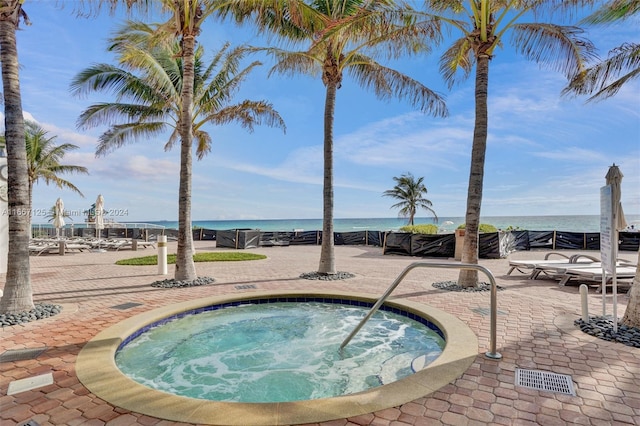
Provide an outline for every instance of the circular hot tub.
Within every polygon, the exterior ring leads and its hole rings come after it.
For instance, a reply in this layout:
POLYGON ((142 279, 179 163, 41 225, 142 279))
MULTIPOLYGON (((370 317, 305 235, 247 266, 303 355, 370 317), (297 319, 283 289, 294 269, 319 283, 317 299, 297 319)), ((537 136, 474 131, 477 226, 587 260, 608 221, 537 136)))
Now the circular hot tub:
MULTIPOLYGON (((215 297, 186 302, 157 309, 127 319, 99 333, 80 352, 77 362, 77 373, 81 382, 96 395, 114 405, 151 416, 174 421, 219 425, 267 425, 313 423, 355 416, 403 404, 430 394, 460 376, 474 360, 478 352, 477 338, 466 325, 453 316, 428 306, 408 301, 388 301, 384 306, 385 310, 415 322, 431 330, 443 339, 437 344, 444 347, 438 357, 408 351, 413 360, 407 362, 411 368, 411 374, 386 373, 387 379, 362 390, 350 390, 347 394, 334 396, 266 402, 221 401, 182 395, 172 392, 172 387, 154 389, 153 378, 136 381, 121 371, 115 358, 121 355, 119 351, 150 331, 179 321, 184 318, 197 319, 199 314, 218 311, 233 307, 319 302, 342 306, 367 308, 375 302, 375 298, 368 295, 341 292, 321 293, 305 291, 253 292, 240 295, 215 297)), ((153 367, 174 356, 159 348, 160 361, 149 358, 148 366, 153 367)), ((356 350, 348 347, 357 343, 357 337, 343 350, 348 353, 339 356, 347 359, 347 366, 356 350)), ((182 369, 183 361, 170 365, 168 372, 182 369)), ((207 362, 218 363, 218 357, 213 353, 207 362)), ((289 321, 280 315, 271 321, 289 321)), ((392 357, 403 361, 404 354, 392 357)), ((183 346, 171 343, 173 349, 183 346)), ((202 346, 196 340, 194 348, 202 346)), ((395 346, 406 346, 407 342, 401 343, 395 346)), ((291 329, 280 334, 291 334, 291 329)), ((187 325, 187 329, 193 329, 193 324, 187 325)), ((197 336, 202 336, 201 332, 193 332, 197 336)), ((150 350, 143 347, 142 352, 150 350)))

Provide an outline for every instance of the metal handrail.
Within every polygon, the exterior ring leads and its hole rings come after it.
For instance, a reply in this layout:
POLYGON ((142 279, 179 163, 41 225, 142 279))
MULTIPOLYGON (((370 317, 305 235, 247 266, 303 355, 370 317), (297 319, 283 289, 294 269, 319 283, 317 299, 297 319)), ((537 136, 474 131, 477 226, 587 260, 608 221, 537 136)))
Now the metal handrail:
POLYGON ((420 267, 442 268, 469 269, 478 270, 484 272, 489 278, 491 285, 490 327, 490 350, 484 354, 489 358, 496 359, 501 359, 502 355, 496 351, 497 306, 497 285, 493 274, 486 268, 477 264, 425 262, 416 262, 407 266, 394 281, 355 328, 343 342, 340 346, 340 351, 344 348, 365 324, 378 310, 395 289, 411 270, 420 267))

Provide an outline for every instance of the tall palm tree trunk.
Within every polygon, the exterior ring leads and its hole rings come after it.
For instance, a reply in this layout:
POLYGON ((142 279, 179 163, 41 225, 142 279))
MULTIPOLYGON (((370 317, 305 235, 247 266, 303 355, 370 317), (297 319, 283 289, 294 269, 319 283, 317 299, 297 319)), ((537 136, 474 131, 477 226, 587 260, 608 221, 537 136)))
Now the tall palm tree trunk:
POLYGON ((24 121, 21 100, 16 32, 19 6, 18 2, 13 2, 13 8, 2 1, 0 4, 11 11, 4 11, 0 17, 0 56, 2 67, 2 77, 4 97, 5 129, 8 168, 9 224, 8 261, 4 293, 0 301, 0 313, 15 313, 34 309, 30 272, 29 246, 30 226, 29 182, 27 168, 25 133, 24 121))
POLYGON ((335 262, 333 214, 334 202, 333 179, 333 129, 337 83, 333 81, 329 81, 326 85, 326 93, 324 119, 324 169, 323 192, 323 228, 321 253, 318 271, 321 274, 336 274, 335 262))
POLYGON ((179 210, 178 214, 179 224, 178 240, 175 275, 175 280, 188 281, 194 281, 197 277, 194 260, 193 238, 191 216, 192 165, 192 151, 193 131, 192 126, 194 78, 195 73, 194 66, 195 36, 185 35, 182 40, 183 82, 181 96, 183 109, 180 117, 181 153, 179 193, 179 210))
MULTIPOLYGON (((487 101, 488 97, 489 55, 485 54, 479 54, 477 59, 475 89, 475 121, 467 202, 465 222, 465 234, 462 254, 461 263, 478 264, 478 248, 480 216, 482 199, 484 168, 487 141, 488 117, 487 101)), ((478 284, 478 272, 474 270, 460 270, 458 284, 463 287, 472 287, 478 284)))

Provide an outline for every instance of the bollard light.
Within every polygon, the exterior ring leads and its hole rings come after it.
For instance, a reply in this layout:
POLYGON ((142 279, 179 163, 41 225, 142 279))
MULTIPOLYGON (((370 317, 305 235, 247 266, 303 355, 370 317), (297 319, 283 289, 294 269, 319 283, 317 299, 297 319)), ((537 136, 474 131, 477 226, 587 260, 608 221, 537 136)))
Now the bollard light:
POLYGON ((168 275, 167 258, 167 235, 158 235, 158 274, 164 275, 168 275))
POLYGON ((582 319, 585 323, 589 323, 588 304, 588 287, 586 284, 582 284, 579 289, 581 299, 581 303, 582 319))

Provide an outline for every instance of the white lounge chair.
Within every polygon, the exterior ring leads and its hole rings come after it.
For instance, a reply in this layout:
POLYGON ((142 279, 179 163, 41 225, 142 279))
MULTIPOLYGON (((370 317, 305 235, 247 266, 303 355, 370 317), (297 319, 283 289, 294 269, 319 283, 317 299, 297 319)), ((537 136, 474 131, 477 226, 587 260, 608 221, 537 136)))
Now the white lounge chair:
MULTIPOLYGON (((580 267, 569 268, 563 275, 559 283, 560 286, 564 286, 572 279, 576 279, 582 281, 601 283, 603 278, 602 265, 598 268, 580 267)), ((616 268, 616 279, 631 279, 635 277, 637 266, 620 262, 616 268)), ((607 283, 612 279, 612 275, 607 274, 607 283)))
MULTIPOLYGON (((543 274, 546 278, 555 279, 562 279, 568 271, 576 269, 589 270, 597 271, 602 269, 602 263, 598 261, 597 262, 581 263, 576 263, 560 265, 556 264, 546 264, 542 263, 535 267, 530 275, 529 279, 536 279, 543 274)), ((618 260, 617 265, 620 266, 629 266, 633 265, 629 261, 623 260, 618 260)))
POLYGON ((29 243, 29 253, 32 255, 38 256, 44 253, 48 253, 54 251, 58 251, 59 249, 57 243, 49 242, 41 242, 43 241, 35 242, 36 241, 29 243))
POLYGON ((510 268, 506 275, 510 275, 514 270, 518 270, 518 272, 529 274, 529 279, 532 279, 541 273, 535 269, 541 266, 551 266, 556 265, 560 266, 576 264, 589 264, 595 262, 599 262, 599 259, 585 254, 577 254, 570 256, 557 252, 551 252, 546 254, 544 260, 512 260, 509 262, 510 268), (551 256, 557 256, 562 257, 559 259, 550 259, 551 256))

